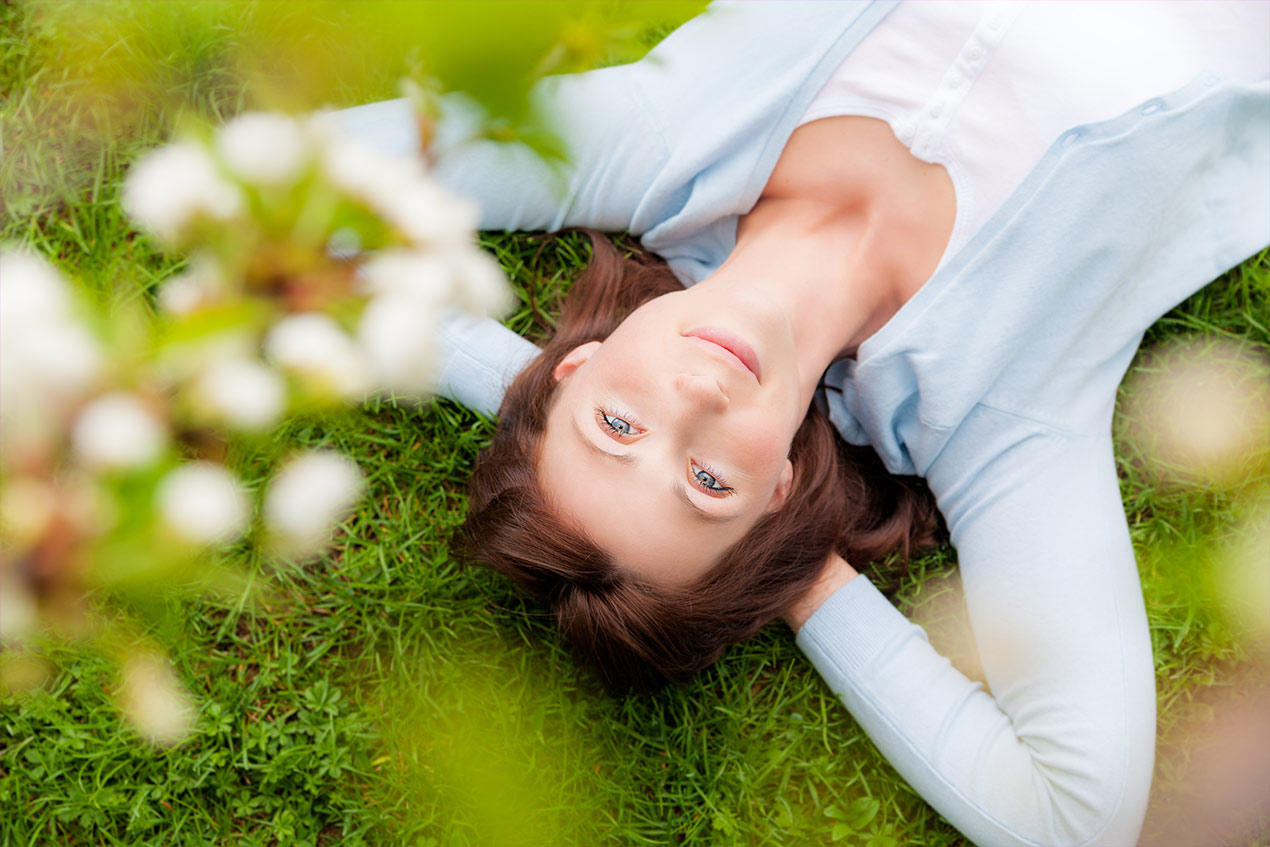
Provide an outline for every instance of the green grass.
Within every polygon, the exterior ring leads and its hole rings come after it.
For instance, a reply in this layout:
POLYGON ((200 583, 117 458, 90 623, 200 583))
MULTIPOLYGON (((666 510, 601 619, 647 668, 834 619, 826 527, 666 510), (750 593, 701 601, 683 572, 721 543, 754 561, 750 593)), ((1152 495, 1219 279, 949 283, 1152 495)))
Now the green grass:
MULTIPOLYGON (((339 415, 293 420, 264 443, 237 447, 232 462, 253 485, 287 444, 333 445, 351 454, 368 474, 370 491, 334 552, 313 564, 283 570, 231 550, 246 579, 240 591, 201 598, 173 596, 144 620, 200 703, 194 736, 170 751, 147 748, 121 721, 112 703, 117 671, 107 654, 86 645, 46 644, 55 673, 45 690, 0 698, 0 846, 117 844, 210 845, 823 844, 850 828, 842 844, 961 844, 964 840, 896 775, 799 654, 788 632, 778 625, 736 648, 689 686, 642 698, 611 700, 569 657, 543 615, 488 571, 467 566, 451 553, 451 536, 463 518, 465 480, 493 424, 446 402, 418 408, 382 403, 339 415)), ((179 267, 179 259, 156 252, 128 226, 117 207, 118 184, 129 157, 162 139, 160 122, 146 118, 115 129, 60 104, 58 70, 36 50, 45 36, 20 6, 0 6, 1 242, 28 244, 49 256, 106 308, 149 298, 155 286, 179 267)), ((1190 734, 1213 726, 1213 702, 1249 679, 1267 681, 1206 584, 1216 550, 1232 540, 1250 503, 1270 494, 1265 472, 1223 487, 1165 487, 1125 449, 1121 484, 1142 572, 1156 654, 1161 747, 1147 835, 1168 840, 1155 826, 1185 783, 1190 734)), ((1270 351, 1270 259, 1263 253, 1200 292, 1150 330, 1151 344, 1199 333, 1226 335, 1270 351)), ((532 337, 549 323, 559 294, 587 260, 581 238, 490 234, 484 242, 507 268, 524 302, 509 324, 532 337)), ((945 547, 914 562, 896 594, 900 607, 928 622, 937 639, 957 613, 952 551, 945 547)), ((212 115, 232 111, 242 102, 237 80, 225 75, 198 93, 212 115)), ((1255 843, 1270 843, 1264 820, 1255 843)))

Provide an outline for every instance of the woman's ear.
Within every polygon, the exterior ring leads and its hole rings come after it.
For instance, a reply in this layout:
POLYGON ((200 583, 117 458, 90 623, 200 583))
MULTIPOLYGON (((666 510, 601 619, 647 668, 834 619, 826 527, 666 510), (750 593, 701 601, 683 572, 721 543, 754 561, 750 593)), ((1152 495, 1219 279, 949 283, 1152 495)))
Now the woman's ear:
POLYGON ((772 513, 782 508, 786 500, 792 485, 794 471, 792 462, 787 458, 771 500, 766 511, 772 513))
POLYGON ((591 341, 577 346, 570 350, 555 368, 553 372, 554 380, 558 382, 570 375, 586 362, 601 345, 601 341, 591 341))

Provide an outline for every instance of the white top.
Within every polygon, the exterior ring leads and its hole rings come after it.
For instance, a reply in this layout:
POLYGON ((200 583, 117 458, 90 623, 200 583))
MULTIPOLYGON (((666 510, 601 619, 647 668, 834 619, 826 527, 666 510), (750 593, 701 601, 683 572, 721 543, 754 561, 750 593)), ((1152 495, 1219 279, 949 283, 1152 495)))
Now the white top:
POLYGON ((848 114, 882 118, 917 159, 946 167, 956 194, 956 221, 940 266, 971 238, 1021 182, 1060 133, 1076 125, 1113 118, 1160 92, 1180 88, 1204 70, 1255 81, 1269 74, 1265 44, 1270 27, 1270 3, 1070 1, 1036 3, 918 0, 901 4, 850 53, 800 118, 799 125, 823 118, 848 114))

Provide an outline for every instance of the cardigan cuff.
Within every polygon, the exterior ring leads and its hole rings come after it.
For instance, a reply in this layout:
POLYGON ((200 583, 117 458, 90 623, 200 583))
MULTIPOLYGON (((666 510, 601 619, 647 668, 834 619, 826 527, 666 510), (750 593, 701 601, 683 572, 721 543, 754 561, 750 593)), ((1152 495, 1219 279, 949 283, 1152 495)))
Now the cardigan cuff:
POLYGON ((891 604, 865 576, 859 575, 839 589, 815 611, 798 632, 796 642, 823 674, 832 669, 842 674, 856 675, 914 625, 897 610, 891 604))
POLYGON ((480 319, 455 311, 444 314, 438 328, 443 365, 436 382, 437 392, 464 405, 472 410, 493 416, 497 414, 507 389, 517 376, 541 351, 533 344, 492 319, 480 319))

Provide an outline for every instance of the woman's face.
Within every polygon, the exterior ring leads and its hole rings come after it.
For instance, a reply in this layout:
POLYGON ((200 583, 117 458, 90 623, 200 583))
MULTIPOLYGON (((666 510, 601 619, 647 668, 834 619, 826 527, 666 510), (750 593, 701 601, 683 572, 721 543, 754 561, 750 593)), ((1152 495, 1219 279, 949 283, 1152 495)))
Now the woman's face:
POLYGON ((788 447, 806 412, 797 378, 792 333, 779 312, 760 300, 725 295, 700 287, 657 297, 631 314, 607 340, 577 346, 554 371, 560 386, 548 420, 539 461, 539 480, 548 496, 624 569, 660 584, 687 584, 703 574, 727 548, 742 538, 764 514, 781 506, 793 479, 788 447))

